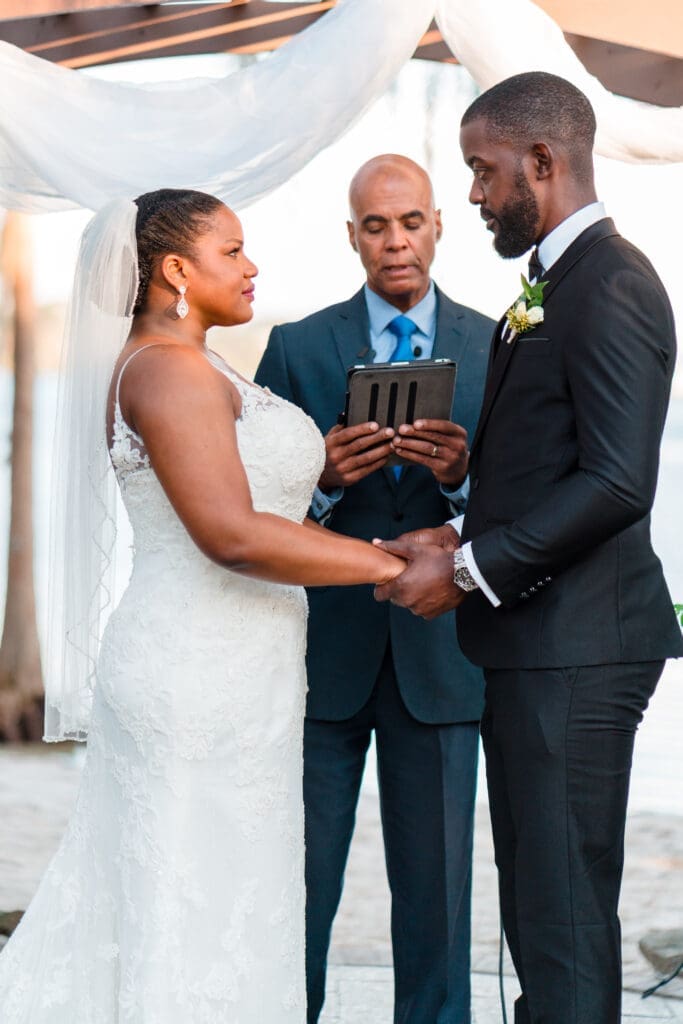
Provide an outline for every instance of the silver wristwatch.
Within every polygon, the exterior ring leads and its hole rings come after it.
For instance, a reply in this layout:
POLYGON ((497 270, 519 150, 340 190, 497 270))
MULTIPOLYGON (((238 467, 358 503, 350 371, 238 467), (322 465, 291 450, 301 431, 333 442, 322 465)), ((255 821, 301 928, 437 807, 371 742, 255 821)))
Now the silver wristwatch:
POLYGON ((468 592, 478 588, 478 585, 468 569, 462 549, 458 548, 453 552, 453 563, 454 567, 453 580, 456 585, 463 591, 468 592))

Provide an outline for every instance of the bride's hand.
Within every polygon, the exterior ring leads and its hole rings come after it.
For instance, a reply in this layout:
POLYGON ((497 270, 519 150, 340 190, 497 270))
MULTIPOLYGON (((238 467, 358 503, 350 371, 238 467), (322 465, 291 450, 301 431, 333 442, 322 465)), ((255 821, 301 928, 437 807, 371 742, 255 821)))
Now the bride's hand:
POLYGON ((381 578, 378 578, 376 585, 379 586, 390 582, 398 577, 407 568, 408 562, 402 558, 386 553, 386 559, 383 559, 383 564, 380 570, 381 578))

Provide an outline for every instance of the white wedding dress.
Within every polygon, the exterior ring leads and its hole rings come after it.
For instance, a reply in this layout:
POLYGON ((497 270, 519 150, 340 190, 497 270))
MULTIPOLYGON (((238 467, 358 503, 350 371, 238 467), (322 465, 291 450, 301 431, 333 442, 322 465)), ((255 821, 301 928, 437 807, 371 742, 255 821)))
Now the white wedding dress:
MULTIPOLYGON (((305 694, 305 639, 307 608, 304 589, 252 580, 218 567, 199 552, 174 512, 151 468, 141 441, 122 420, 117 392, 112 460, 134 532, 134 566, 130 583, 108 624, 102 645, 88 748, 77 805, 64 838, 20 926, 0 956, 0 1024, 305 1024, 302 734, 305 694)), ((302 522, 324 462, 324 444, 315 424, 296 407, 242 380, 212 354, 211 361, 235 383, 244 404, 236 427, 255 508, 302 522)))

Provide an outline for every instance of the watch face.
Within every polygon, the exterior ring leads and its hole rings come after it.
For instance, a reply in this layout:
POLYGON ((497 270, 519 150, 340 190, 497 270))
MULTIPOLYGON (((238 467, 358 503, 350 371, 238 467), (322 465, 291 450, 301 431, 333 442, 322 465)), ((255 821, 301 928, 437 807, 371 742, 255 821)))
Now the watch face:
POLYGON ((475 581, 466 567, 456 569, 454 576, 454 582, 463 590, 469 592, 477 587, 476 581, 475 581))

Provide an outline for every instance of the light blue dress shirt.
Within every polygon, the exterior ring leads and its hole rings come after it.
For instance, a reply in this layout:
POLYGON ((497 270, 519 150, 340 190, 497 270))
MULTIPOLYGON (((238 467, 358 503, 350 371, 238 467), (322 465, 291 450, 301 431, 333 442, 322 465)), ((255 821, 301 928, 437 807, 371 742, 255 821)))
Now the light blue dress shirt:
POLYGON ((368 312, 371 348, 374 354, 372 362, 389 362, 397 344, 397 338, 387 327, 399 315, 408 316, 416 325, 417 329, 412 338, 413 352, 418 348, 422 351, 413 356, 417 359, 430 359, 432 355, 436 331, 437 309, 437 299, 433 281, 423 299, 404 314, 365 285, 364 292, 368 312))
MULTIPOLYGON (((368 313, 371 350, 368 354, 368 362, 389 362, 397 344, 397 338, 388 328, 389 323, 402 313, 415 322, 417 330, 412 338, 413 351, 420 349, 414 358, 422 360, 432 358, 435 339, 437 320, 437 299, 435 286, 432 281, 426 295, 413 307, 405 313, 392 305, 376 293, 366 284, 364 292, 368 313)), ((310 510, 314 519, 324 524, 343 495, 345 489, 339 486, 327 493, 316 487, 312 498, 310 510)), ((465 509, 469 493, 469 481, 467 477, 462 486, 454 491, 448 491, 441 486, 441 491, 448 501, 454 515, 461 514, 465 509)))

